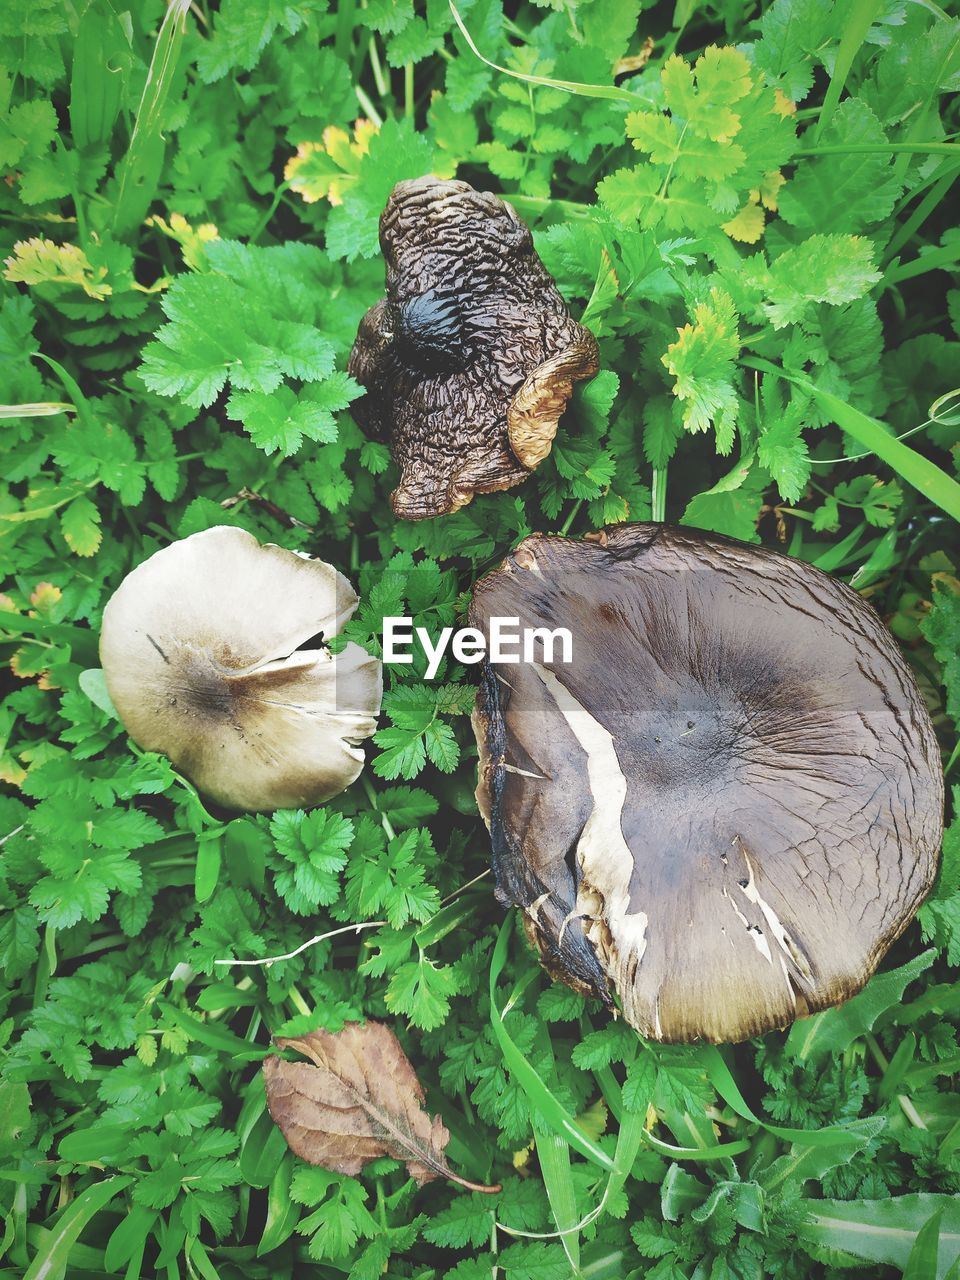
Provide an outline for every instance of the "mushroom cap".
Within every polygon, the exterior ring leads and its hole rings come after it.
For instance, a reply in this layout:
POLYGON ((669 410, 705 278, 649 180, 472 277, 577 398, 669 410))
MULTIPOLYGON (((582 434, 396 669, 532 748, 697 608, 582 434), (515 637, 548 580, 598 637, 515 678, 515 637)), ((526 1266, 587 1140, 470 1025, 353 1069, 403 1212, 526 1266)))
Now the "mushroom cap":
POLYGON ((486 668, 473 722, 481 753, 478 800, 491 832, 498 895, 520 908, 550 974, 609 1002, 615 992, 627 1020, 645 1037, 673 1042, 742 1040, 843 1001, 862 987, 933 885, 943 827, 943 780, 936 737, 910 669, 875 612, 855 592, 802 561, 722 538, 650 523, 610 529, 595 542, 533 535, 476 586, 470 622, 487 633, 491 617, 519 618, 521 627, 569 628, 573 638, 572 663, 538 660, 486 668))
POLYGON ((339 793, 360 774, 365 756, 357 743, 374 732, 382 694, 381 663, 351 642, 335 657, 314 637, 332 638, 353 613, 359 601, 349 582, 332 566, 269 543, 262 545, 243 529, 220 525, 178 541, 150 556, 125 578, 104 609, 100 651, 108 691, 129 734, 142 748, 163 753, 205 794, 227 808, 252 811, 314 806, 339 793))
POLYGON ((575 381, 598 371, 597 345, 589 331, 573 321, 553 281, 533 249, 531 233, 509 205, 491 193, 477 191, 464 182, 424 178, 398 183, 380 220, 380 241, 386 263, 386 295, 363 317, 347 369, 367 391, 350 409, 361 428, 389 442, 402 476, 390 504, 401 518, 420 519, 449 513, 468 503, 475 493, 506 489, 524 480, 548 452, 575 381))

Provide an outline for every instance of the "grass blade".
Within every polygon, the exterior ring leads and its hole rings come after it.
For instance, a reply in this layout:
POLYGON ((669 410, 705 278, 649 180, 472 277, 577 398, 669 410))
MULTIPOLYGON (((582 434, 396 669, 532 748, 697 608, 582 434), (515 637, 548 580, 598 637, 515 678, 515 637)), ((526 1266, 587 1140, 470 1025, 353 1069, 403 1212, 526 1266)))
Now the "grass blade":
POLYGON ((0 405, 0 419, 30 417, 42 417, 53 416, 74 411, 74 407, 71 403, 50 401, 16 404, 6 404, 0 405))
POLYGON ((48 1280, 63 1273, 69 1259, 70 1252, 83 1230, 93 1217, 117 1194, 133 1181, 132 1176, 121 1176, 103 1180, 92 1185, 79 1194, 62 1213, 54 1227, 45 1238, 40 1250, 34 1257, 22 1280, 48 1280))
POLYGON ((927 1280, 927 1277, 936 1275, 940 1256, 940 1223, 943 1216, 943 1210, 937 1210, 924 1224, 916 1234, 913 1248, 904 1268, 904 1280, 927 1280))
POLYGON ((637 1112, 624 1111, 619 1129, 617 1145, 614 1157, 615 1171, 610 1175, 604 1197, 604 1202, 608 1197, 618 1194, 623 1188, 632 1170, 646 1133, 644 1115, 637 1112))
POLYGON ((881 0, 852 0, 838 49, 832 77, 824 98, 814 136, 819 140, 834 113, 855 57, 860 48, 869 29, 881 8, 881 0))
POLYGON ((887 287, 905 280, 913 278, 933 270, 950 269, 960 257, 960 245, 950 242, 943 246, 926 252, 905 263, 897 263, 888 268, 883 277, 883 286, 887 287))
POLYGON ((107 144, 122 104, 131 62, 130 42, 119 18, 106 0, 93 0, 81 17, 74 46, 71 73, 69 112, 73 143, 80 149, 93 148, 107 144))
MULTIPOLYGON (((795 1145, 821 1148, 847 1144, 850 1138, 850 1129, 841 1125, 826 1127, 814 1130, 803 1130, 773 1125, 757 1116, 744 1098, 731 1072, 716 1046, 703 1046, 701 1050, 703 1064, 711 1083, 725 1103, 740 1117, 760 1126, 781 1139, 795 1145)), ((732 1152, 732 1147, 725 1146, 723 1150, 732 1152)))
MULTIPOLYGON (((513 917, 509 916, 500 929, 491 964, 489 978, 490 1014, 492 1026, 507 1066, 523 1090, 531 1104, 552 1129, 588 1160, 610 1173, 614 1168, 614 1162, 588 1136, 550 1090, 513 1041, 504 1024, 503 1015, 497 1002, 496 985, 505 965, 513 917)), ((531 970, 529 976, 519 984, 504 1011, 508 1010, 528 983, 536 976, 537 970, 531 970)))
POLYGON ((544 1131, 534 1125, 534 1136, 541 1173, 556 1226, 561 1234, 560 1239, 574 1274, 579 1275, 580 1259, 579 1235, 577 1229, 577 1209, 570 1162, 570 1146, 566 1139, 556 1132, 544 1131))
POLYGON ((937 465, 890 434, 882 424, 831 393, 821 390, 806 376, 788 373, 767 361, 751 359, 742 363, 790 381, 816 400, 822 409, 827 411, 840 428, 887 464, 906 482, 956 520, 960 522, 960 485, 937 465))
POLYGON ((605 99, 622 102, 635 106, 642 100, 638 95, 614 85, 600 85, 560 80, 515 71, 494 62, 483 55, 476 46, 453 0, 448 0, 452 14, 461 34, 474 55, 487 66, 501 73, 530 84, 558 89, 579 96, 605 99))
POLYGON ((703 1148, 697 1147, 682 1147, 667 1143, 648 1132, 644 1132, 643 1139, 653 1150, 673 1160, 690 1160, 696 1162, 707 1162, 720 1159, 724 1159, 747 1152, 752 1144, 750 1140, 744 1139, 703 1148))
POLYGON ((127 153, 121 166, 112 229, 121 238, 130 233, 144 218, 158 183, 165 143, 162 132, 163 115, 186 30, 186 14, 190 7, 190 0, 171 0, 160 28, 127 153))

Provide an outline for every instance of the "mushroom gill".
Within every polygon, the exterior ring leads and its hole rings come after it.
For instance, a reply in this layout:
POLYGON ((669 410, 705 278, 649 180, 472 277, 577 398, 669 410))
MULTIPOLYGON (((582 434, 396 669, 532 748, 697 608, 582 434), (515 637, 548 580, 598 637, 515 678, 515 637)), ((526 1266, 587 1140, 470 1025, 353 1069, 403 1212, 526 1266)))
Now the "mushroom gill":
POLYGON ((206 795, 227 808, 255 811, 314 806, 336 795, 360 774, 365 757, 359 743, 374 731, 382 693, 381 663, 352 642, 334 657, 327 645, 357 608, 358 599, 348 581, 330 565, 271 544, 262 545, 245 530, 220 525, 178 541, 152 555, 126 576, 104 610, 100 649, 107 688, 128 733, 142 748, 163 753, 206 795))
POLYGON ((486 669, 473 722, 481 753, 478 800, 490 829, 499 897, 519 905, 548 970, 577 988, 620 1004, 626 1019, 645 1036, 661 1041, 737 1041, 786 1024, 800 1014, 837 1004, 860 990, 933 885, 942 830, 943 778, 932 724, 907 664, 874 611, 849 588, 799 560, 695 531, 641 524, 611 529, 596 542, 533 535, 476 586, 469 620, 483 631, 493 616, 519 617, 521 627, 568 628, 573 636, 573 662, 538 661, 486 669))

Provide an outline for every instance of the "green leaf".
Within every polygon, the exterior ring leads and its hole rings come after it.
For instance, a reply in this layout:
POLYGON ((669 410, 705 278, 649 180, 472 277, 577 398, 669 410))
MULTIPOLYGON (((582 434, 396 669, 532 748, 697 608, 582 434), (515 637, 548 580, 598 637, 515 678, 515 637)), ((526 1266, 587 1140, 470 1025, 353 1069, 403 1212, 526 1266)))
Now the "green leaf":
POLYGON ((94 1216, 117 1194, 131 1184, 134 1178, 125 1175, 106 1179, 89 1186, 76 1197, 64 1210, 25 1271, 23 1280, 49 1280, 65 1271, 72 1249, 81 1233, 94 1216))
POLYGON ((808 402, 793 400, 787 408, 779 412, 773 421, 765 420, 757 445, 757 458, 776 482, 782 498, 788 502, 796 502, 804 493, 812 470, 809 453, 802 431, 807 420, 804 412, 808 402))
POLYGON ((450 1248, 462 1249, 469 1245, 476 1248, 487 1243, 490 1239, 493 1217, 489 1197, 474 1193, 461 1193, 456 1196, 450 1206, 433 1216, 424 1229, 424 1238, 434 1244, 450 1248))
POLYGON ((450 773, 456 768, 460 757, 460 750, 451 727, 442 721, 434 720, 427 728, 424 739, 428 757, 435 766, 443 772, 450 773))
POLYGON ((387 1006, 391 1011, 408 1015, 413 1023, 426 1031, 434 1030, 447 1019, 450 1008, 450 999, 458 989, 458 979, 449 967, 435 964, 421 952, 419 960, 401 965, 390 980, 385 997, 387 1006))
POLYGON ((817 302, 837 306, 859 298, 882 277, 875 267, 872 242, 861 236, 814 234, 799 245, 787 250, 772 262, 766 275, 764 312, 776 330, 801 320, 810 303, 817 302))
POLYGON ((370 146, 361 159, 356 180, 344 193, 343 203, 331 210, 326 231, 327 250, 333 258, 353 262, 359 257, 370 257, 378 252, 378 227, 380 214, 395 184, 399 181, 424 175, 430 171, 433 160, 433 150, 426 135, 415 133, 409 120, 398 122, 391 117, 370 140, 370 146))
MULTIPOLYGON (((960 963, 960 816, 945 829, 940 873, 933 893, 921 909, 919 917, 925 941, 932 941, 946 954, 948 962, 953 965, 960 963)), ((960 812, 960 789, 953 788, 953 812, 960 812)))
POLYGON ((721 487, 720 483, 711 490, 693 497, 688 504, 681 519, 681 524, 724 533, 748 542, 759 542, 756 526, 762 505, 766 481, 762 472, 741 464, 733 470, 738 483, 721 487))
POLYGON ((675 380, 674 393, 683 404, 682 423, 689 431, 702 432, 715 425, 718 439, 718 452, 729 452, 738 413, 738 403, 732 380, 740 345, 736 311, 728 294, 713 288, 707 301, 696 305, 693 310, 693 323, 681 328, 676 342, 670 345, 661 360, 675 380))
POLYGON ((787 97, 796 102, 802 102, 813 86, 814 70, 833 34, 835 7, 830 0, 774 0, 760 18, 761 37, 753 48, 756 63, 770 79, 780 84, 787 97))
POLYGON ((101 668, 91 668, 81 672, 78 678, 78 684, 82 692, 89 698, 91 702, 112 719, 119 720, 118 714, 107 689, 104 673, 101 668))
POLYGON ((305 17, 303 9, 273 0, 225 0, 215 14, 212 38, 203 41, 197 61, 197 69, 204 82, 211 85, 222 79, 231 70, 249 71, 256 66, 264 50, 279 28, 294 34, 301 28, 305 17))
POLYGON ((786 373, 765 361, 751 360, 744 363, 788 379, 808 394, 850 435, 859 443, 885 461, 904 479, 955 519, 960 521, 960 485, 931 461, 892 436, 881 423, 864 414, 838 397, 822 389, 805 377, 786 373))
POLYGON ((221 863, 222 840, 220 833, 205 833, 198 841, 195 874, 195 896, 198 903, 203 903, 211 897, 216 888, 220 873, 221 863))
POLYGON ((932 608, 920 626, 923 634, 932 647, 936 658, 941 667, 943 685, 946 691, 946 710, 955 722, 960 724, 960 648, 955 640, 960 633, 960 591, 949 581, 935 581, 932 596, 932 608))
MULTIPOLYGON (((496 987, 506 961, 510 932, 509 919, 500 929, 490 970, 490 1014, 492 1026, 508 1067, 515 1076, 538 1114, 577 1151, 595 1164, 609 1172, 614 1168, 613 1162, 587 1135, 548 1088, 535 1069, 516 1046, 505 1025, 504 1014, 520 994, 517 989, 502 1014, 497 1002, 496 987)), ((535 970, 528 970, 527 982, 537 975, 535 970)))
MULTIPOLYGON (((186 277, 176 281, 162 303, 170 324, 159 331, 158 340, 145 348, 142 375, 148 388, 166 396, 179 395, 188 406, 204 407, 212 403, 230 379, 235 387, 265 393, 275 391, 287 376, 317 381, 332 372, 333 354, 331 345, 314 327, 273 316, 258 302, 244 295, 235 283, 218 277, 186 277)), ((242 403, 235 410, 252 415, 256 408, 242 403)))
POLYGON ((401 777, 409 779, 415 777, 424 767, 426 760, 426 750, 422 733, 395 727, 378 730, 373 739, 374 743, 383 749, 373 761, 373 768, 377 775, 389 780, 401 777))
POLYGON ((876 146, 878 150, 851 154, 840 152, 813 158, 799 167, 793 179, 787 184, 779 198, 779 210, 785 221, 800 229, 828 233, 856 233, 886 218, 890 213, 900 193, 901 185, 893 171, 892 156, 881 153, 886 138, 882 127, 870 108, 860 99, 849 98, 839 106, 824 136, 824 142, 839 147, 876 146))
POLYGON ((787 1154, 776 1159, 758 1175, 760 1183, 769 1194, 780 1193, 782 1188, 791 1186, 799 1187, 808 1180, 822 1180, 826 1174, 848 1162, 868 1148, 886 1127, 885 1117, 873 1117, 850 1122, 835 1142, 828 1146, 812 1146, 805 1142, 794 1143, 787 1154))
POLYGON ((101 517, 97 508, 89 498, 81 496, 76 498, 65 507, 60 515, 60 524, 65 540, 74 553, 83 557, 90 557, 98 551, 102 540, 101 517))
POLYGON ((953 1195, 911 1194, 876 1200, 810 1200, 801 1202, 808 1217, 798 1226, 801 1242, 823 1248, 836 1249, 860 1259, 904 1269, 907 1265, 919 1234, 932 1216, 941 1213, 939 1236, 939 1258, 935 1271, 923 1273, 932 1280, 940 1280, 960 1255, 960 1204, 953 1195))
POLYGON ((901 1000, 906 987, 929 968, 937 954, 931 948, 897 969, 874 976, 861 993, 839 1006, 794 1023, 788 1035, 785 1046, 786 1053, 800 1062, 818 1062, 829 1053, 841 1053, 856 1039, 872 1029, 878 1018, 901 1000))
POLYGON ((939 1240, 943 1210, 937 1210, 918 1232, 903 1272, 903 1280, 925 1280, 929 1277, 937 1275, 939 1270, 939 1240))
POLYGON ((319 905, 328 905, 336 900, 340 893, 339 873, 347 863, 347 851, 354 837, 354 824, 341 814, 329 809, 316 809, 311 812, 282 810, 275 813, 270 823, 270 829, 277 851, 284 860, 283 868, 274 872, 275 886, 291 910, 299 914, 309 914, 319 905))
POLYGON ((117 191, 112 203, 112 228, 120 239, 130 234, 146 214, 158 182, 165 148, 163 131, 167 102, 174 80, 186 29, 189 0, 171 0, 160 27, 134 123, 133 131, 119 170, 117 191))

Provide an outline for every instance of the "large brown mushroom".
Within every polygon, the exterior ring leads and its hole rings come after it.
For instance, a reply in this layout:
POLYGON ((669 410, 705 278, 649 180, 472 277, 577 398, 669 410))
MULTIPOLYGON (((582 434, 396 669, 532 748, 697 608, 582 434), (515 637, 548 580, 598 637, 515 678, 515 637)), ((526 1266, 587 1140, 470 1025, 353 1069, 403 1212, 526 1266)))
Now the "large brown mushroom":
POLYGON ((396 184, 380 221, 380 241, 386 264, 386 295, 362 320, 347 369, 367 391, 350 409, 362 429, 389 443, 402 476, 390 500, 396 516, 419 519, 451 513, 469 502, 474 494, 506 489, 520 483, 547 455, 575 381, 593 376, 599 367, 594 336, 571 318, 564 301, 533 248, 531 234, 509 205, 491 193, 476 191, 466 183, 428 177, 396 184))
POLYGON ((241 528, 218 526, 178 541, 152 555, 125 578, 104 610, 100 649, 107 687, 124 727, 141 747, 165 754, 203 793, 227 808, 255 811, 314 806, 336 795, 359 775, 365 758, 359 743, 374 731, 382 693, 381 663, 352 642, 334 657, 326 645, 355 611, 359 601, 349 582, 332 566, 272 544, 262 544, 241 528))
POLYGON ((642 1035, 662 1041, 737 1041, 789 1023, 796 1016, 837 1004, 860 990, 915 912, 934 881, 942 828, 943 782, 935 733, 909 668, 873 609, 850 589, 802 561, 711 535, 650 524, 617 527, 593 542, 533 535, 476 586, 470 622, 487 632, 492 617, 519 618, 521 627, 568 628, 573 638, 572 662, 539 660, 487 667, 473 723, 480 747, 479 803, 490 828, 499 897, 522 907, 527 928, 551 974, 609 1002, 615 993, 625 1017, 642 1035))

